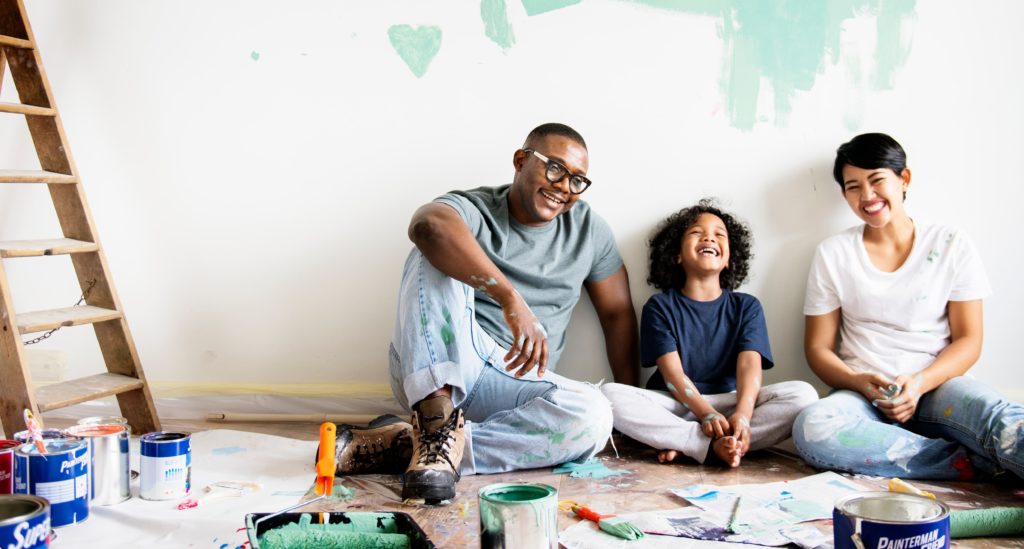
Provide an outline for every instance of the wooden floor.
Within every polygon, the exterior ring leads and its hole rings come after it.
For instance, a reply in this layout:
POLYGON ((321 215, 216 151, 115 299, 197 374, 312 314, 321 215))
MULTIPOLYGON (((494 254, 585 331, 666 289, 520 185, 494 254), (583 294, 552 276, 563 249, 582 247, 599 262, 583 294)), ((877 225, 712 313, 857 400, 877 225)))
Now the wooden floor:
MULTIPOLYGON (((336 501, 319 508, 310 505, 309 510, 332 511, 401 511, 411 514, 438 548, 479 547, 477 493, 481 487, 498 482, 532 482, 548 484, 558 489, 560 499, 573 499, 611 513, 622 513, 676 508, 687 504, 668 493, 669 488, 699 483, 720 485, 773 482, 794 479, 819 472, 804 464, 792 451, 792 446, 749 454, 738 469, 698 465, 693 463, 659 464, 654 451, 631 441, 616 439, 620 457, 608 450, 598 455, 610 469, 627 469, 632 474, 601 479, 578 479, 552 473, 550 468, 521 471, 494 475, 465 476, 458 484, 456 499, 448 505, 431 507, 404 505, 400 497, 401 484, 398 477, 389 475, 367 475, 341 478, 337 483, 356 490, 356 497, 349 502, 336 501)), ((1024 506, 1024 483, 1013 477, 994 483, 929 482, 913 481, 914 486, 933 492, 953 509, 974 509, 1004 506, 1024 506)), ((218 428, 243 430, 309 440, 317 439, 318 424, 264 424, 185 422, 165 420, 163 429, 193 431, 218 428)), ((953 547, 1024 547, 1024 539, 989 538, 953 541, 953 547)), ((858 482, 881 490, 885 489, 885 479, 854 477, 858 482)), ((559 531, 573 524, 578 520, 565 513, 559 513, 559 531)))

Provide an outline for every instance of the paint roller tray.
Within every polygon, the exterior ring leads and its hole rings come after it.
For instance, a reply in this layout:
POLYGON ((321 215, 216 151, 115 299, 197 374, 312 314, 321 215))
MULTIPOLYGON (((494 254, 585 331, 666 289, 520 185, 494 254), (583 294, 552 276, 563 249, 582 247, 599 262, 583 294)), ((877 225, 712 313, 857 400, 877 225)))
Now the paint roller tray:
POLYGON ((340 533, 330 546, 335 547, 408 547, 412 549, 436 549, 434 545, 409 514, 401 512, 314 512, 310 513, 291 512, 283 513, 256 524, 257 520, 274 513, 251 513, 246 515, 247 538, 254 549, 270 549, 260 545, 260 537, 272 530, 284 533, 289 542, 294 542, 294 547, 308 546, 311 542, 321 546, 328 546, 316 536, 332 537, 332 533, 340 533), (396 534, 408 535, 409 545, 393 545, 386 543, 386 539, 394 539, 396 534), (381 542, 369 541, 378 536, 381 542))

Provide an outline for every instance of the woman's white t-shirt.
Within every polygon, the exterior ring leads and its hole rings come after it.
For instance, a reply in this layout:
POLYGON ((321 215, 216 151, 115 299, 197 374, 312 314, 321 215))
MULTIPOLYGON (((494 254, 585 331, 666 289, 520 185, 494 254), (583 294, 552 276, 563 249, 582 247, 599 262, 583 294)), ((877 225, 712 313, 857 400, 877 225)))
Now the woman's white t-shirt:
POLYGON ((890 377, 898 375, 910 376, 929 366, 951 340, 946 307, 949 301, 966 301, 982 299, 992 294, 981 260, 970 237, 958 228, 941 225, 915 224, 915 239, 910 255, 899 269, 890 273, 881 271, 871 263, 863 242, 863 225, 850 228, 825 240, 818 246, 809 272, 804 307, 804 315, 822 315, 841 308, 840 341, 837 355, 853 370, 879 372, 890 377))

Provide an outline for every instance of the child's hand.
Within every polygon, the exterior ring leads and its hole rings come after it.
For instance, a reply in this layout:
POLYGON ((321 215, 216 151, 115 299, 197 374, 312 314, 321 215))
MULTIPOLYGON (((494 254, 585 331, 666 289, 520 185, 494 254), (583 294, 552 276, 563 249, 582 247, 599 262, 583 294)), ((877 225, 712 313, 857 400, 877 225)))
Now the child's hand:
POLYGON ((727 419, 731 427, 733 436, 736 438, 739 445, 739 455, 742 456, 749 450, 750 444, 750 426, 748 417, 740 413, 735 413, 727 419))
POLYGON ((719 413, 712 408, 711 411, 705 414, 701 418, 701 428, 703 433, 707 436, 716 439, 731 433, 731 428, 730 424, 723 415, 719 413))

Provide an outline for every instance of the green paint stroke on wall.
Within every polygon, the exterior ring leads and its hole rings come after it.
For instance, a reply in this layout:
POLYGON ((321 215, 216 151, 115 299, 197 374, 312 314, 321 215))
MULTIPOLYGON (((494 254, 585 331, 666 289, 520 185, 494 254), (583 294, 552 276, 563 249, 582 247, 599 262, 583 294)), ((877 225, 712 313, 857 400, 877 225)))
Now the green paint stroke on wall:
POLYGON ((827 53, 834 65, 839 59, 842 22, 862 14, 876 15, 878 32, 875 54, 875 72, 871 82, 876 89, 892 88, 895 72, 906 61, 910 48, 905 22, 914 15, 915 0, 829 0, 810 2, 803 0, 729 0, 718 2, 706 0, 627 0, 646 6, 692 14, 718 16, 725 54, 721 83, 731 124, 741 129, 751 129, 757 120, 757 106, 763 78, 773 90, 776 125, 785 125, 791 111, 795 91, 809 91, 822 71, 827 53))
POLYGON ((580 3, 581 0, 521 0, 528 16, 532 16, 563 8, 580 3))
POLYGON ((442 31, 438 26, 422 26, 415 28, 405 24, 391 26, 388 30, 388 37, 394 49, 417 78, 422 77, 426 72, 431 62, 441 47, 442 31))
POLYGON ((481 0, 480 9, 480 14, 485 26, 485 35, 501 47, 506 50, 516 43, 512 27, 508 20, 505 0, 481 0))

